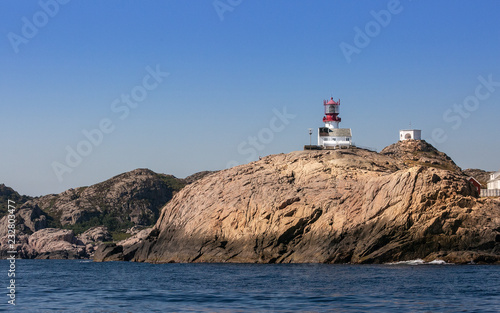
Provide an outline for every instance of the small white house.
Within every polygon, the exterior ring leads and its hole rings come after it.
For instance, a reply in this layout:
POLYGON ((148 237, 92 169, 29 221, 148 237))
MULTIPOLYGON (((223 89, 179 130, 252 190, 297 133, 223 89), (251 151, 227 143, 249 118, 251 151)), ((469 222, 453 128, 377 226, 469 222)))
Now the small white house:
POLYGON ((421 130, 413 129, 411 130, 400 130, 400 137, 399 139, 400 141, 413 139, 414 140, 421 140, 421 130))
POLYGON ((324 147, 350 147, 352 144, 352 134, 351 129, 341 128, 336 128, 320 127, 318 130, 318 145, 324 147))
POLYGON ((498 172, 490 174, 490 179, 487 184, 487 188, 490 189, 500 189, 500 171, 498 171, 498 172))

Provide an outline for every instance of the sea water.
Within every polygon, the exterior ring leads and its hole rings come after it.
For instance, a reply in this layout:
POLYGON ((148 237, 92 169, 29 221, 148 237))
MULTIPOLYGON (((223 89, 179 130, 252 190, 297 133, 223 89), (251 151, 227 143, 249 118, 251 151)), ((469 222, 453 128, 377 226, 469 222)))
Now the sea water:
POLYGON ((500 266, 429 264, 417 261, 397 264, 375 265, 280 264, 158 264, 115 262, 97 263, 79 260, 16 260, 15 306, 8 304, 8 261, 2 260, 0 264, 0 280, 4 285, 4 292, 0 299, 0 310, 24 312, 500 312, 500 266))

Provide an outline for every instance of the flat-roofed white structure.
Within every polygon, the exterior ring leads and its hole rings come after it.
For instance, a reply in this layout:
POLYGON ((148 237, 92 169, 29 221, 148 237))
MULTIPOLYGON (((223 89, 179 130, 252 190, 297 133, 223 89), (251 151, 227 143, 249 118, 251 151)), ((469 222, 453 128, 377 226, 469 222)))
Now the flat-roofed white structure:
POLYGON ((318 134, 318 145, 326 147, 344 147, 352 145, 352 134, 351 129, 343 128, 336 128, 320 127, 318 134))
POLYGON ((399 139, 400 141, 405 140, 421 140, 421 130, 413 129, 409 130, 400 130, 400 137, 399 139))

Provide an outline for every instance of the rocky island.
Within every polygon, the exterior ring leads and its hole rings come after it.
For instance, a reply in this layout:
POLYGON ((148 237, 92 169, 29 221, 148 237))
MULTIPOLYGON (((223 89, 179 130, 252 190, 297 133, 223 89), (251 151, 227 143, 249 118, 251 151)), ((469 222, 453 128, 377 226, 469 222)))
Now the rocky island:
POLYGON ((466 180, 471 175, 487 177, 487 172, 476 170, 462 170, 444 153, 422 140, 404 140, 387 147, 379 153, 359 148, 301 151, 267 156, 258 161, 217 172, 200 172, 183 179, 142 169, 127 172, 95 185, 68 190, 62 193, 33 198, 21 195, 4 185, 0 185, 0 254, 5 255, 7 248, 5 205, 7 198, 16 201, 17 256, 24 258, 92 258, 96 261, 179 262, 239 262, 262 263, 318 262, 323 263, 381 263, 417 259, 429 261, 438 259, 453 263, 500 263, 500 198, 479 198, 477 189, 466 180))
POLYGON ((163 208, 155 225, 123 242, 99 245, 94 257, 95 262, 117 260, 155 263, 180 262, 323 263, 381 263, 417 259, 429 261, 437 259, 452 263, 500 263, 500 198, 480 198, 476 188, 467 181, 467 176, 448 156, 422 140, 405 140, 387 147, 379 153, 357 148, 335 150, 303 151, 267 156, 260 160, 205 176, 180 190, 163 208))
POLYGON ((103 182, 90 186, 67 190, 59 194, 53 194, 35 198, 20 195, 11 188, 0 184, 0 255, 5 255, 8 249, 6 205, 8 199, 16 202, 16 235, 18 257, 27 258, 65 259, 70 258, 91 258, 99 243, 117 241, 139 233, 142 229, 150 227, 157 221, 161 208, 183 187, 210 173, 206 172, 197 173, 184 179, 179 179, 171 175, 159 174, 147 169, 138 169, 115 176, 103 182))

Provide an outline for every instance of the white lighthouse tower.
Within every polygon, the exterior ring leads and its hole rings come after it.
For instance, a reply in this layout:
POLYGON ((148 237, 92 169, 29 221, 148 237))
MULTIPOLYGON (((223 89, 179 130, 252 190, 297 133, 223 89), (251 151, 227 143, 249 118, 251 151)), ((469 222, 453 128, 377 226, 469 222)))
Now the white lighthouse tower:
POLYGON ((341 120, 340 116, 339 118, 340 98, 337 103, 333 100, 333 96, 328 102, 324 99, 323 106, 324 104, 325 115, 323 118, 323 122, 325 123, 325 127, 327 127, 331 129, 338 128, 339 128, 339 124, 341 120))
POLYGON ((318 128, 318 146, 325 148, 334 148, 350 147, 352 144, 352 136, 351 129, 345 128, 339 128, 339 123, 341 122, 341 118, 339 116, 340 102, 340 98, 337 102, 333 100, 332 96, 329 101, 324 100, 323 105, 324 105, 325 115, 322 119, 326 126, 318 128))

